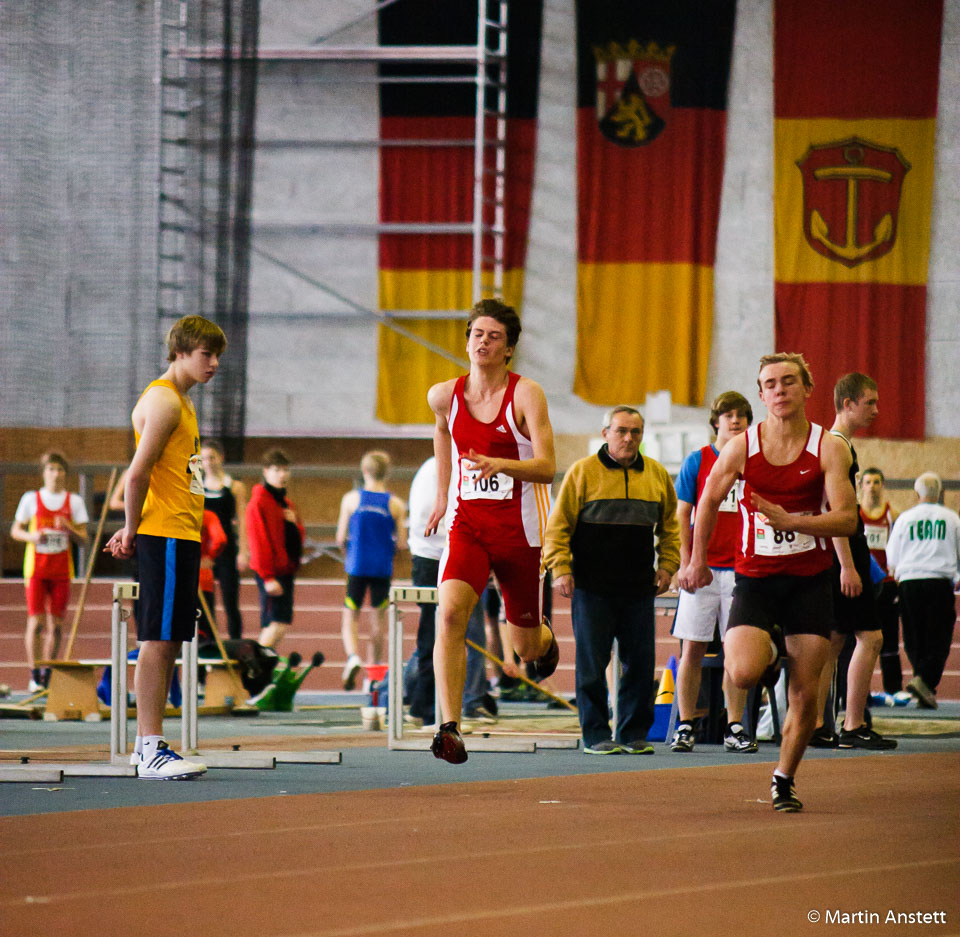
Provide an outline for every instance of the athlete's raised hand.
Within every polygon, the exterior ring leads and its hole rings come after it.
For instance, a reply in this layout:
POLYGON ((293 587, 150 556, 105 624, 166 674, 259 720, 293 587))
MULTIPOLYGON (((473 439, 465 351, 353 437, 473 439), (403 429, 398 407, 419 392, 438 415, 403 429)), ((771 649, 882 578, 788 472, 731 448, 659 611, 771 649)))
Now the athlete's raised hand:
POLYGON ((489 478, 504 470, 506 460, 489 457, 477 453, 472 447, 467 455, 467 457, 472 464, 471 471, 479 471, 481 478, 489 478))
POLYGON ((766 517, 767 521, 775 530, 786 531, 794 530, 793 516, 781 507, 763 498, 754 491, 751 495, 751 501, 755 508, 766 517))

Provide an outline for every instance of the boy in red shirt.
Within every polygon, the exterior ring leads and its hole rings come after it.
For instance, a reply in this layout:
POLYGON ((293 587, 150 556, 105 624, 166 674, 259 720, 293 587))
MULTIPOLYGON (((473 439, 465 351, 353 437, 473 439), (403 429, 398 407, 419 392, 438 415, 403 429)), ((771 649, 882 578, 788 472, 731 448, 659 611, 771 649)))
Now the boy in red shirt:
POLYGON ((273 647, 281 640, 292 621, 294 577, 301 559, 305 529, 295 505, 286 497, 286 488, 290 475, 290 461, 281 449, 271 449, 263 457, 263 481, 254 486, 246 511, 246 525, 251 567, 254 572, 260 595, 261 631, 258 641, 262 646, 273 647))

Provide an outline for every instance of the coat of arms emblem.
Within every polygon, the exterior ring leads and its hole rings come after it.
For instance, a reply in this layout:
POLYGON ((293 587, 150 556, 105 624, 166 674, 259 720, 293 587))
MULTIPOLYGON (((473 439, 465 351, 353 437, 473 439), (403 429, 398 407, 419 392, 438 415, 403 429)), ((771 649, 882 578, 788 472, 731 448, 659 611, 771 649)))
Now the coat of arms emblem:
POLYGON ((596 64, 596 109, 599 128, 604 137, 620 146, 632 147, 651 144, 667 125, 670 108, 670 65, 676 46, 659 46, 656 42, 641 43, 631 40, 625 44, 615 43, 593 47, 596 64))
POLYGON ((889 252, 895 243, 902 186, 905 175, 911 167, 896 148, 884 147, 855 136, 842 141, 812 145, 797 163, 803 178, 803 223, 806 240, 815 251, 848 267, 879 258, 889 252))

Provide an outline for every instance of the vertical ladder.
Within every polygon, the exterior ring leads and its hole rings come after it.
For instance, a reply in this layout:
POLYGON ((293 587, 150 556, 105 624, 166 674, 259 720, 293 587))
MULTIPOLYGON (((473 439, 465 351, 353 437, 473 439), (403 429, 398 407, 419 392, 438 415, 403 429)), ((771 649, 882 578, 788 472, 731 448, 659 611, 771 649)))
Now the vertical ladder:
POLYGON ((483 266, 488 263, 492 269, 492 296, 503 298, 505 251, 505 229, 507 98, 507 0, 478 0, 477 86, 475 127, 473 236, 473 303, 483 297, 483 266), (485 209, 492 206, 493 224, 487 227, 483 222, 485 209), (486 100, 488 87, 495 90, 494 107, 488 108, 486 100), (492 243, 493 254, 485 254, 483 248, 488 235, 492 243), (493 121, 493 133, 488 143, 487 132, 488 117, 493 121), (493 149, 493 160, 487 158, 487 148, 493 149))
POLYGON ((157 281, 157 313, 159 319, 176 319, 185 314, 186 236, 190 222, 186 209, 186 191, 188 163, 187 125, 189 113, 186 48, 187 14, 187 0, 154 0, 159 32, 159 58, 157 79, 159 100, 158 230, 157 281))

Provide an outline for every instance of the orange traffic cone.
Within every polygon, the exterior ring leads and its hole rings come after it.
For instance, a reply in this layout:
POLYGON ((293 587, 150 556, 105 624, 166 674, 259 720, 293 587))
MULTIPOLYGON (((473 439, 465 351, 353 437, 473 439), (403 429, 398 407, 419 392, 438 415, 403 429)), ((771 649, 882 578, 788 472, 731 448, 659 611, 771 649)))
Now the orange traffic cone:
POLYGON ((656 704, 663 704, 672 705, 675 691, 675 684, 672 670, 667 666, 663 672, 659 686, 659 689, 655 700, 656 704))

